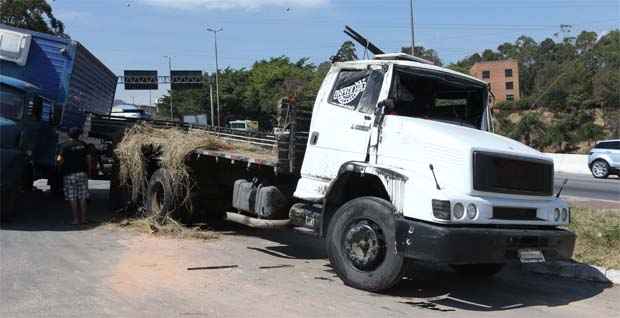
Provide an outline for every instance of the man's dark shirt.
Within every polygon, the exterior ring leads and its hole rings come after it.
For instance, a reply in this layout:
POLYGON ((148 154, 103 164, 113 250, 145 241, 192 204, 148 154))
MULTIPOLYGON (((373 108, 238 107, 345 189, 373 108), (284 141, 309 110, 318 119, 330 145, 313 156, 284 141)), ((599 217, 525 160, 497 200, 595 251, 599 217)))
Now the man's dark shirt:
POLYGON ((81 141, 72 139, 62 144, 60 154, 63 158, 63 162, 61 170, 63 175, 68 175, 81 172, 87 172, 88 167, 87 160, 88 150, 85 143, 81 141))

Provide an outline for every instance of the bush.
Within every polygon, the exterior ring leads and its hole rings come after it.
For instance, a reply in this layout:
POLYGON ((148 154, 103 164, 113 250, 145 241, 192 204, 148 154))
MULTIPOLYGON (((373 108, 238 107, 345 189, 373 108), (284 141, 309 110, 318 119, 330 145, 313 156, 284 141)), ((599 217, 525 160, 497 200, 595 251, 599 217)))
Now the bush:
POLYGON ((500 110, 513 110, 515 107, 515 102, 513 101, 500 101, 495 104, 495 108, 500 110))

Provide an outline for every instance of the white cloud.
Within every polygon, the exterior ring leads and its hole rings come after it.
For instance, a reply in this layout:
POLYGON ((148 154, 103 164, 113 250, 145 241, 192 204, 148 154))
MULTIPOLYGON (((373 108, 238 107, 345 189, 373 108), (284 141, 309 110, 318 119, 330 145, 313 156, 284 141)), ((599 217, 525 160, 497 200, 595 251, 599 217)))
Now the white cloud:
POLYGON ((309 8, 320 7, 329 3, 329 0, 139 0, 151 5, 184 9, 200 8, 213 9, 253 9, 265 7, 273 7, 294 8, 298 7, 309 8))

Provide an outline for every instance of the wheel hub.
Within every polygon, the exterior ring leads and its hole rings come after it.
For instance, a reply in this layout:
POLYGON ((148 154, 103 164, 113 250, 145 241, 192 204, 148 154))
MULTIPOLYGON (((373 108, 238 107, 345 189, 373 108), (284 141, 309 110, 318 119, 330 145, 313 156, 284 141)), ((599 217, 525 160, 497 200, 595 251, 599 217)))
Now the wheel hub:
POLYGON ((594 175, 599 177, 603 176, 607 174, 607 169, 606 165, 602 162, 598 161, 600 162, 595 162, 592 168, 594 175))
POLYGON ((346 231, 344 238, 344 247, 346 255, 355 267, 360 270, 367 271, 372 270, 379 266, 385 257, 385 238, 379 226, 369 220, 361 220, 361 221, 351 224, 346 231))

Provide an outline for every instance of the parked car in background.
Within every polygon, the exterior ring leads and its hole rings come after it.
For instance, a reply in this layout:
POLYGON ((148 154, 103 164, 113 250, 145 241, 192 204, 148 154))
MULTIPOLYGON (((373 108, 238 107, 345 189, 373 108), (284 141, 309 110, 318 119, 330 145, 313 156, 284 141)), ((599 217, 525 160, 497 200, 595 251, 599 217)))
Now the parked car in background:
POLYGON ((613 140, 599 141, 589 153, 588 164, 593 176, 596 178, 606 178, 612 174, 620 175, 620 139, 613 140))
POLYGON ((231 121, 230 120, 229 125, 232 130, 245 131, 257 131, 259 127, 258 121, 246 120, 234 120, 236 121, 231 121))
POLYGON ((110 116, 114 117, 118 117, 136 119, 149 119, 152 117, 148 113, 138 107, 134 105, 118 105, 113 107, 111 111, 110 116))

